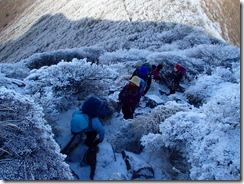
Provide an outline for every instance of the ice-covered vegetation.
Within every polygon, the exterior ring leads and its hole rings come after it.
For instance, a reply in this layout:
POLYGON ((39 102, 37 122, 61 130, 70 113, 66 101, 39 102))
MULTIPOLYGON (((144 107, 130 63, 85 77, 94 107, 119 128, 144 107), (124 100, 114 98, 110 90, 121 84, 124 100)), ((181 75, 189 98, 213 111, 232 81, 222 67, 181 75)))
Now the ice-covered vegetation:
POLYGON ((72 180, 73 176, 69 167, 64 161, 64 155, 60 154, 60 148, 54 139, 51 127, 47 123, 43 116, 44 116, 42 107, 38 106, 29 96, 22 95, 12 90, 1 87, 0 90, 0 115, 1 119, 0 124, 0 143, 1 147, 0 152, 0 161, 1 165, 0 170, 2 180, 72 180))
MULTIPOLYGON (((205 180, 240 180, 240 49, 208 36, 201 30, 171 23, 155 23, 153 29, 138 24, 120 25, 134 34, 117 35, 110 35, 110 39, 101 41, 95 46, 56 50, 51 52, 42 52, 12 64, 0 64, 0 118, 1 127, 0 142, 0 178, 6 180, 67 180, 74 179, 68 166, 64 160, 64 155, 60 154, 58 140, 53 137, 64 136, 60 132, 63 126, 56 117, 65 113, 69 110, 80 106, 85 97, 91 94, 112 98, 116 102, 118 93, 127 81, 126 75, 131 75, 137 62, 148 62, 152 64, 163 63, 163 74, 169 72, 174 64, 180 63, 187 68, 187 75, 184 81, 185 92, 167 96, 159 94, 158 84, 153 82, 150 93, 159 97, 164 103, 154 105, 155 109, 148 107, 142 99, 134 120, 126 121, 116 116, 104 121, 106 133, 106 138, 114 148, 117 154, 126 151, 147 155, 143 157, 156 171, 153 179, 159 180, 172 179, 205 180), (150 162, 151 158, 157 158, 157 163, 150 162)), ((101 163, 99 160, 97 178, 104 180, 108 179, 107 171, 114 167, 113 162, 101 163), (105 166, 110 169, 101 170, 105 166)))

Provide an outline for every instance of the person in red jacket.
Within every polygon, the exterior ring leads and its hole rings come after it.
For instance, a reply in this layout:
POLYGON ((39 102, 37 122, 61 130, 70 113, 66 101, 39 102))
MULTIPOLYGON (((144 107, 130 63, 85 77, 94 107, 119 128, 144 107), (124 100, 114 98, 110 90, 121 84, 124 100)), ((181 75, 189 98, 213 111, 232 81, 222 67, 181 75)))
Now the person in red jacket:
POLYGON ((140 78, 137 76, 135 76, 130 79, 129 83, 125 85, 119 94, 119 100, 121 105, 122 111, 122 112, 124 115, 124 119, 133 119, 133 115, 135 110, 138 106, 140 101, 141 96, 140 85, 140 78))
POLYGON ((152 75, 153 79, 159 81, 159 83, 162 79, 161 75, 160 74, 161 71, 163 67, 162 64, 160 64, 156 67, 155 68, 154 70, 153 68, 152 75))
POLYGON ((185 68, 181 65, 180 64, 176 64, 173 69, 173 71, 169 74, 168 78, 169 82, 170 94, 176 93, 174 92, 179 88, 179 84, 186 72, 186 68, 185 68))

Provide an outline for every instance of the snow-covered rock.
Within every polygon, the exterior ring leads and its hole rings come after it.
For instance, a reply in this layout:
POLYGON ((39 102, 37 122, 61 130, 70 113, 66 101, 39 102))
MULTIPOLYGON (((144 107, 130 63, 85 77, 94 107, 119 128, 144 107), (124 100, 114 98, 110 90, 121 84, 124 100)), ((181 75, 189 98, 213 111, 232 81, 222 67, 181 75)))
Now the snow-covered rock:
POLYGON ((127 169, 129 172, 131 176, 131 180, 137 180, 150 179, 154 178, 154 171, 151 165, 144 160, 143 160, 138 156, 135 154, 131 152, 125 151, 125 149, 122 153, 123 158, 125 161, 127 169))

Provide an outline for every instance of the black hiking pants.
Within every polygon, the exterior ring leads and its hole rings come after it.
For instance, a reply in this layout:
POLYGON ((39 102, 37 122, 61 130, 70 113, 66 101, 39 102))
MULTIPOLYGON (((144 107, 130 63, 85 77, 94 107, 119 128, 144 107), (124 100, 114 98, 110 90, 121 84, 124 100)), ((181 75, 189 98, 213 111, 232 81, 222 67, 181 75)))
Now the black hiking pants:
POLYGON ((124 119, 133 119, 133 117, 134 111, 130 108, 126 107, 122 107, 122 112, 124 116, 124 119))
POLYGON ((90 174, 90 179, 93 180, 94 178, 96 167, 96 161, 97 163, 96 156, 98 151, 98 147, 96 146, 92 147, 89 147, 84 156, 82 161, 89 165, 90 165, 91 169, 90 174))
POLYGON ((89 165, 90 165, 91 169, 90 174, 90 179, 93 180, 94 178, 96 167, 96 161, 97 163, 96 156, 98 151, 98 147, 99 141, 96 137, 98 134, 98 132, 94 131, 87 131, 85 133, 87 137, 85 141, 85 145, 89 148, 88 149, 85 154, 82 161, 89 165))

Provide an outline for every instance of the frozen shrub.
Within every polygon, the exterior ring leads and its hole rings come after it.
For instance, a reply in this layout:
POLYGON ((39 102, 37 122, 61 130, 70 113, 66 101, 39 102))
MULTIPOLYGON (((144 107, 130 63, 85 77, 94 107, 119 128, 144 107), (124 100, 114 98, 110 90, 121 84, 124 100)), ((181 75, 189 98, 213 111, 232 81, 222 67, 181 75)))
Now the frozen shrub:
POLYGON ((213 94, 213 92, 217 91, 221 85, 225 85, 238 82, 235 76, 231 70, 227 68, 217 67, 214 71, 213 69, 212 75, 208 75, 204 74, 198 75, 198 77, 193 83, 186 91, 185 93, 190 103, 196 106, 200 106, 204 103, 206 103, 213 94))
POLYGON ((108 91, 107 84, 113 81, 114 76, 115 72, 98 65, 89 63, 84 60, 79 60, 75 59, 71 62, 59 62, 57 65, 53 65, 49 67, 43 67, 37 70, 32 70, 30 75, 25 79, 26 85, 25 89, 26 93, 30 95, 34 98, 36 102, 40 103, 43 107, 45 112, 63 111, 68 109, 76 104, 77 100, 82 100, 88 95, 93 94, 102 96, 106 95, 108 91))
POLYGON ((240 101, 240 88, 239 84, 233 84, 225 85, 222 83, 217 87, 220 89, 213 90, 209 95, 208 102, 198 109, 192 109, 192 111, 184 112, 179 112, 172 116, 171 116, 159 125, 160 129, 160 133, 156 134, 151 133, 142 137, 142 144, 149 153, 153 155, 158 154, 163 146, 180 151, 187 160, 191 166, 190 173, 190 178, 194 180, 240 180, 240 113, 239 109, 240 101))
POLYGON ((74 179, 68 166, 64 161, 64 155, 60 154, 60 149, 58 145, 54 140, 51 128, 43 118, 42 108, 36 105, 29 97, 21 95, 13 91, 8 90, 5 88, 1 88, 0 91, 0 146, 1 146, 0 153, 0 178, 3 180, 71 180, 74 179))
POLYGON ((44 66, 48 66, 55 65, 62 61, 68 61, 66 62, 72 61, 74 58, 79 59, 83 59, 85 58, 89 61, 87 62, 98 63, 98 59, 101 54, 103 53, 103 49, 94 47, 82 47, 84 48, 63 49, 57 50, 50 52, 46 52, 34 54, 28 58, 21 61, 30 69, 38 69, 44 66))
POLYGON ((141 137, 151 132, 155 133, 158 132, 158 124, 157 120, 153 118, 149 115, 150 116, 145 116, 141 115, 143 116, 139 116, 133 119, 133 121, 127 124, 123 127, 122 127, 120 131, 116 136, 114 143, 116 151, 120 152, 124 149, 135 153, 139 153, 142 151, 142 147, 140 141, 141 137))
POLYGON ((28 76, 30 71, 24 64, 20 63, 16 63, 15 65, 7 63, 5 63, 0 65, 0 74, 6 77, 11 78, 19 79, 23 79, 28 76))

